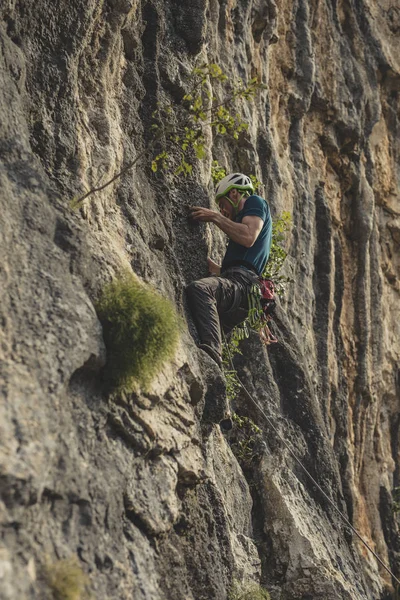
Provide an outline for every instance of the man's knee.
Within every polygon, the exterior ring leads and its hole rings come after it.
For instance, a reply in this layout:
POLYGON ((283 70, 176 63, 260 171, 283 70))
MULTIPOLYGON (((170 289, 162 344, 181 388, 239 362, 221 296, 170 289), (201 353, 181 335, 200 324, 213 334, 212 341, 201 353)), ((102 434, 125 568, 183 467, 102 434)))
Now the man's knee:
POLYGON ((201 297, 205 295, 209 295, 211 292, 210 287, 208 284, 207 280, 200 279, 202 280, 196 280, 190 283, 186 288, 186 293, 189 298, 196 298, 201 297))
POLYGON ((195 291, 198 287, 198 281, 193 281, 187 285, 186 288, 186 293, 190 295, 191 294, 195 292, 195 291))
POLYGON ((198 296, 199 288, 198 281, 194 281, 187 285, 186 288, 186 294, 189 300, 191 300, 196 297, 198 296))

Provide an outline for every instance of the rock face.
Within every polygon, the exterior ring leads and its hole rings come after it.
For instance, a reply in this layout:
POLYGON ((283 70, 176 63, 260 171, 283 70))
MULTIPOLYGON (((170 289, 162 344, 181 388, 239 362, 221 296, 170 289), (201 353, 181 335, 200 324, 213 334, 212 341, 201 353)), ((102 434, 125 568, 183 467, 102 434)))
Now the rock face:
POLYGON ((43 566, 75 554, 90 579, 91 592, 96 599, 175 600, 226 600, 233 580, 261 582, 275 600, 373 600, 394 598, 393 580, 352 533, 294 459, 292 452, 398 578, 400 574, 400 544, 394 491, 399 481, 400 325, 400 223, 399 176, 400 8, 392 1, 242 0, 166 0, 69 0, 25 2, 6 0, 0 7, 0 192, 1 211, 0 312, 1 401, 0 408, 0 600, 51 599, 43 566), (239 374, 270 420, 266 421, 248 398, 240 394, 235 408, 261 426, 259 447, 249 461, 232 453, 228 438, 201 416, 224 403, 224 383, 216 367, 198 350, 187 330, 175 359, 158 374, 149 393, 111 396, 103 382, 106 351, 94 305, 101 289, 119 269, 130 268, 142 279, 157 286, 184 313, 184 286, 206 274, 206 254, 221 257, 223 237, 211 227, 190 224, 186 209, 192 204, 209 205, 211 158, 229 168, 257 174, 275 216, 287 209, 294 215, 285 268, 293 280, 275 318, 275 330, 280 342, 266 351, 255 334, 246 343, 237 364, 239 374), (152 111, 166 98, 177 103, 185 92, 188 75, 197 64, 216 62, 231 77, 258 77, 268 86, 254 102, 240 107, 251 127, 237 143, 209 136, 208 155, 189 180, 151 173, 149 156, 75 212, 69 200, 115 175, 148 146, 152 111))

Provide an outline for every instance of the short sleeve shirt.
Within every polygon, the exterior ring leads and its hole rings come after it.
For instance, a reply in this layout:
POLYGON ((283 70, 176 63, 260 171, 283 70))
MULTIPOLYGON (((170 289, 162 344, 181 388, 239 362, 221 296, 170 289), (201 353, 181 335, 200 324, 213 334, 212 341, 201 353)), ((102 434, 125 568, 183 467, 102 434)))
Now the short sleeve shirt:
POLYGON ((243 208, 235 217, 235 222, 240 223, 245 216, 256 216, 262 219, 263 223, 262 229, 252 247, 248 248, 230 240, 222 263, 222 271, 226 270, 231 265, 237 264, 241 261, 252 266, 260 276, 263 272, 269 256, 272 239, 272 221, 268 203, 262 198, 256 195, 253 195, 247 198, 243 208))

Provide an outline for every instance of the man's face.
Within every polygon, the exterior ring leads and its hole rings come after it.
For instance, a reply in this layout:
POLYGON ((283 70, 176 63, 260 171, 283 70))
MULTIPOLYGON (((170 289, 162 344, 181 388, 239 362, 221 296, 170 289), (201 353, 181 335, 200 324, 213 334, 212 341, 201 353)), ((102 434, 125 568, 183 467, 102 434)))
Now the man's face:
POLYGON ((219 210, 222 215, 231 220, 234 220, 234 209, 227 198, 225 197, 224 197, 219 200, 219 210))

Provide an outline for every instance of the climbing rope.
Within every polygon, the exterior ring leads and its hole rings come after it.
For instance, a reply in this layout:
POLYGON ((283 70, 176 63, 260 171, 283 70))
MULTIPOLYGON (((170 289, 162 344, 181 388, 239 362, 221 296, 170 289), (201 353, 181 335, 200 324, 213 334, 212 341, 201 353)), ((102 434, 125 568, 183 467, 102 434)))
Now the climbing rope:
MULTIPOLYGON (((379 563, 397 583, 400 587, 400 581, 389 568, 364 539, 343 513, 329 497, 309 472, 282 436, 272 421, 271 417, 268 416, 254 399, 242 382, 239 377, 237 377, 239 384, 252 404, 256 407, 279 438, 290 454, 305 473, 314 485, 328 502, 340 516, 345 523, 371 553, 379 563)), ((224 341, 228 354, 232 370, 236 371, 234 367, 232 358, 229 346, 224 335, 224 341)))

